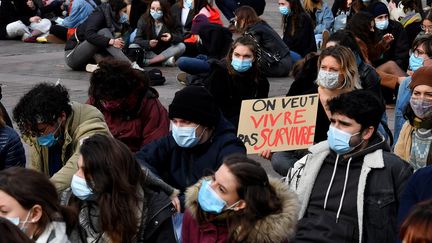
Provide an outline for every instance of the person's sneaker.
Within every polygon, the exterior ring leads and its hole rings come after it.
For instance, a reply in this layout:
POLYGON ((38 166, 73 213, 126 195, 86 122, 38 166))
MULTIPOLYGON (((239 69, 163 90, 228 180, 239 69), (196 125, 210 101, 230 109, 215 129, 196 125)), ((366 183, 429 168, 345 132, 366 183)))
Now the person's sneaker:
POLYGON ((322 38, 321 47, 320 49, 323 50, 326 48, 326 45, 329 39, 330 35, 329 31, 328 30, 324 30, 322 34, 322 38))
POLYGON ((90 73, 92 73, 96 70, 100 68, 99 67, 97 64, 87 64, 85 70, 90 73))
POLYGON ((161 66, 168 67, 174 67, 176 66, 175 59, 173 56, 169 58, 161 64, 163 65, 161 66))
POLYGON ((146 71, 144 69, 137 64, 137 62, 132 62, 131 65, 132 68, 140 71, 146 71))
POLYGON ((47 38, 43 37, 37 37, 36 40, 38 43, 47 43, 48 42, 47 38))
POLYGON ((186 86, 187 84, 187 73, 183 72, 182 72, 177 75, 177 79, 181 84, 186 86))
POLYGON ((23 42, 30 43, 36 43, 37 42, 37 38, 32 36, 24 39, 23 38, 23 42))

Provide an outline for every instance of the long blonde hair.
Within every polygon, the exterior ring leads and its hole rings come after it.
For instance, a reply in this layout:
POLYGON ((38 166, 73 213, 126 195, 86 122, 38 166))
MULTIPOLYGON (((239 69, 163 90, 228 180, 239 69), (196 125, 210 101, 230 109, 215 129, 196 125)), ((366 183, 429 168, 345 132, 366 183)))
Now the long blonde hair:
POLYGON ((321 0, 317 3, 315 3, 311 0, 305 0, 304 3, 304 8, 307 12, 312 13, 313 13, 314 8, 321 9, 323 5, 323 4, 322 0, 321 0))

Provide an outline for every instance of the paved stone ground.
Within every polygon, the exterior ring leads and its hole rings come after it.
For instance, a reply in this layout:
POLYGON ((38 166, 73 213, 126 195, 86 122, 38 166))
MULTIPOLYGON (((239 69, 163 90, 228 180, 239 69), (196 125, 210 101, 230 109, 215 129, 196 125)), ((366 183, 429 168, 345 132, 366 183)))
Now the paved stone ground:
MULTIPOLYGON (((86 101, 90 74, 83 72, 73 71, 66 66, 64 60, 63 45, 55 44, 30 44, 17 41, 0 41, 0 82, 3 86, 3 102, 10 115, 13 108, 21 96, 26 92, 34 85, 40 82, 55 82, 58 80, 70 90, 71 100, 82 102, 86 101)), ((167 81, 165 85, 156 88, 160 95, 161 102, 166 106, 171 102, 175 92, 184 87, 176 81, 176 76, 179 71, 178 68, 160 68, 166 77, 167 81)), ((268 22, 279 33, 281 33, 281 24, 277 6, 277 1, 267 1, 266 11, 262 18, 268 22)), ((286 94, 292 82, 292 78, 271 78, 270 96, 282 96, 286 94)), ((269 173, 275 175, 275 173, 271 168, 270 163, 255 156, 252 156, 261 161, 263 165, 269 173)), ((391 113, 389 117, 394 117, 391 113)))

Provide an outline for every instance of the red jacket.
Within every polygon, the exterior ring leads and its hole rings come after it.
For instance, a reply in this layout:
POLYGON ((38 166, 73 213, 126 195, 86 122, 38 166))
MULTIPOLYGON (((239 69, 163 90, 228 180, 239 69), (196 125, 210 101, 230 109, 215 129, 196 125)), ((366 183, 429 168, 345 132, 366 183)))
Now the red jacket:
POLYGON ((103 114, 110 130, 113 136, 127 145, 133 153, 137 152, 142 146, 169 134, 169 127, 170 121, 168 117, 167 111, 163 106, 158 99, 158 95, 157 91, 150 87, 146 94, 141 98, 141 102, 136 106, 126 110, 124 109, 118 112, 112 112, 105 110, 98 101, 97 103, 91 96, 87 102, 87 103, 93 105, 99 109, 103 114))
POLYGON ((182 241, 190 243, 228 243, 228 230, 227 225, 219 225, 217 226, 213 224, 209 223, 204 223, 201 225, 199 225, 195 218, 194 219, 189 210, 185 210, 182 227, 182 241))

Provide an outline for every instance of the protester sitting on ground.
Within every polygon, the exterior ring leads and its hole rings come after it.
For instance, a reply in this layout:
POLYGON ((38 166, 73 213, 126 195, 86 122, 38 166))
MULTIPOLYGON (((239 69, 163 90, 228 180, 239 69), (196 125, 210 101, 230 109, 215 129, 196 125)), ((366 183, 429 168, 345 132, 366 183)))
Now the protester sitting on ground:
POLYGON ((171 186, 180 190, 180 201, 184 210, 184 197, 183 193, 187 187, 192 185, 207 172, 211 170, 215 171, 222 163, 224 158, 230 154, 246 152, 244 145, 237 137, 234 126, 225 119, 221 113, 213 97, 204 87, 194 86, 187 86, 176 93, 172 102, 169 106, 169 116, 172 123, 172 131, 170 135, 144 146, 136 155, 137 159, 143 167, 147 167, 154 173, 171 186))
POLYGON ((182 41, 181 26, 174 21, 171 16, 169 3, 165 0, 153 0, 149 6, 146 14, 141 17, 138 23, 137 32, 134 43, 145 49, 143 64, 145 66, 153 65, 161 62, 163 66, 175 66, 175 59, 182 55, 186 48, 182 41))
POLYGON ((173 189, 168 195, 164 188, 157 186, 150 181, 148 172, 142 170, 126 145, 116 139, 104 135, 98 134, 85 139, 80 149, 80 157, 78 161, 78 170, 72 178, 71 187, 74 197, 68 202, 79 210, 79 234, 89 242, 175 242, 171 217, 176 211, 170 199, 170 194, 176 194, 173 189))
POLYGON ((73 175, 78 168, 77 163, 79 155, 79 149, 82 139, 97 133, 106 134, 110 134, 108 127, 101 112, 92 106, 70 101, 68 92, 66 88, 59 84, 40 83, 35 86, 29 91, 21 97, 13 111, 13 117, 19 128, 24 140, 30 147, 30 167, 51 177, 51 179, 58 191, 62 191, 69 187, 73 175))
POLYGON ((326 40, 333 25, 334 19, 333 13, 327 3, 322 0, 304 0, 304 7, 307 13, 309 14, 313 21, 315 26, 314 31, 315 36, 316 44, 318 48, 325 47, 326 40))
MULTIPOLYGON (((37 243, 74 242, 79 242, 77 237, 69 237, 77 224, 76 215, 73 210, 60 205, 58 196, 55 188, 46 176, 34 170, 16 167, 0 171, 0 209, 0 217, 5 217, 18 227, 29 237, 37 243)), ((2 231, 2 236, 6 233, 2 231)))
POLYGON ((387 150, 384 139, 377 130, 385 106, 371 91, 361 90, 356 90, 336 96, 328 102, 331 123, 328 133, 328 139, 309 148, 309 153, 295 163, 293 168, 288 172, 286 180, 290 187, 297 192, 301 204, 300 217, 294 242, 395 242, 397 233, 396 214, 404 187, 412 172, 411 166, 387 150), (328 236, 323 239, 322 235, 328 236))
MULTIPOLYGON (((6 6, 3 8, 5 13, 1 12, 1 18, 8 19, 4 21, 0 20, 1 22, 5 22, 6 32, 2 39, 20 39, 25 42, 33 43, 37 42, 46 42, 46 37, 48 36, 51 25, 50 19, 42 18, 36 14, 36 8, 31 0, 26 1, 27 7, 21 6, 22 7, 16 7, 14 0, 9 0, 4 3, 6 6), (17 19, 15 21, 11 21, 8 17, 10 16, 12 20, 13 19, 17 19), (11 11, 13 13, 7 13, 7 11, 11 11), (33 14, 28 17, 32 12, 33 14), (13 10, 9 9, 13 7, 13 10), (18 10, 17 8, 22 8, 18 10)), ((17 3, 17 6, 23 5, 21 3, 17 3)))
MULTIPOLYGON (((336 18, 342 14, 346 15, 346 22, 348 22, 354 14, 355 14, 366 9, 366 7, 362 0, 335 0, 331 8, 333 16, 334 16, 336 23, 336 18)), ((336 29, 336 31, 338 30, 340 29, 336 29)))
POLYGON ((387 6, 381 2, 377 2, 369 6, 370 13, 374 16, 376 34, 379 39, 386 38, 386 36, 390 36, 391 38, 389 49, 385 50, 382 56, 381 56, 376 59, 372 60, 374 65, 379 70, 381 70, 387 73, 403 76, 404 72, 408 66, 409 51, 410 45, 405 31, 403 27, 399 22, 389 19, 389 12, 387 6), (396 67, 392 64, 386 64, 394 62, 398 65, 396 67))
POLYGON ((247 36, 237 38, 224 60, 217 60, 214 59, 209 61, 210 69, 209 73, 202 78, 201 84, 208 89, 213 96, 217 105, 220 109, 225 118, 233 124, 237 129, 239 120, 241 105, 242 101, 248 99, 259 99, 268 97, 269 87, 269 83, 266 77, 261 74, 258 67, 257 48, 254 41, 247 36))
POLYGON ((155 89, 149 86, 149 82, 148 77, 141 72, 130 67, 129 63, 112 59, 100 62, 100 68, 93 73, 90 82, 88 103, 98 108, 104 114, 105 120, 113 136, 127 145, 131 151, 135 153, 143 146, 168 134, 170 121, 166 110, 158 99, 159 95, 155 89))
POLYGON ((176 24, 182 26, 184 43, 186 47, 185 53, 182 55, 193 57, 197 56, 200 53, 195 44, 198 42, 198 38, 196 34, 191 33, 192 23, 193 19, 199 15, 205 15, 210 23, 217 24, 223 26, 223 23, 221 19, 220 14, 216 7, 213 6, 213 1, 201 0, 180 0, 171 7, 171 13, 176 24))
MULTIPOLYGON (((356 39, 358 45, 362 51, 365 63, 373 65, 373 62, 383 56, 385 51, 390 48, 390 44, 393 40, 393 37, 390 35, 385 35, 379 40, 375 33, 374 22, 373 16, 366 12, 360 12, 355 14, 348 23, 346 29, 350 31, 355 35, 356 39)), ((375 69, 381 78, 381 86, 394 90, 400 82, 402 82, 406 77, 406 73, 402 72, 398 74, 393 74, 379 69, 375 69)), ((391 65, 398 68, 396 64, 390 61, 386 65, 391 65)))
MULTIPOLYGON (((351 50, 341 45, 327 48, 322 51, 318 60, 318 72, 315 84, 310 83, 310 88, 299 94, 287 93, 291 95, 313 94, 318 92, 320 101, 318 110, 314 134, 315 134, 314 143, 318 143, 327 139, 327 133, 330 122, 330 111, 328 107, 328 101, 333 98, 341 94, 353 91, 353 90, 362 88, 359 77, 355 56, 351 50)), ((269 157, 269 151, 264 151, 262 156, 266 158, 271 158, 273 169, 284 177, 288 171, 294 164, 298 160, 308 151, 306 150, 300 150, 298 151, 288 151, 278 152, 269 157)))
POLYGON ((254 39, 258 48, 262 54, 259 58, 259 70, 267 77, 281 77, 288 76, 293 64, 289 49, 275 30, 266 22, 258 17, 254 9, 248 6, 242 6, 236 10, 235 14, 236 16, 236 28, 241 34, 249 36, 254 39), (266 55, 267 52, 270 56, 266 55))
POLYGON ((294 62, 298 61, 308 53, 317 51, 314 32, 314 26, 313 22, 311 18, 306 12, 301 4, 300 0, 279 0, 279 11, 282 16, 283 40, 290 49, 290 54, 294 62))
POLYGON ((2 217, 0 217, 0 232, 2 232, 2 234, 0 234, 0 242, 17 243, 35 243, 23 232, 22 232, 20 228, 15 225, 10 221, 6 218, 2 217))
MULTIPOLYGON (((124 42, 121 37, 116 37, 116 33, 120 32, 128 18, 126 11, 127 4, 122 0, 109 0, 109 1, 101 4, 96 9, 83 23, 79 25, 74 35, 66 41, 65 50, 65 61, 68 66, 74 70, 82 70, 85 68, 87 72, 92 72, 97 69, 97 65, 89 63, 93 60, 97 63, 96 64, 102 61, 103 57, 107 55, 119 60, 130 62, 127 56, 121 51, 124 46, 124 42)), ((136 63, 130 64, 135 68, 139 68, 136 63)))
POLYGON ((409 86, 411 82, 412 78, 412 74, 420 68, 424 66, 428 66, 432 65, 432 35, 423 35, 416 39, 413 44, 409 61, 409 69, 408 74, 411 74, 407 78, 402 81, 399 87, 396 102, 395 109, 394 132, 395 144, 397 141, 402 127, 406 121, 406 117, 404 115, 405 110, 409 104, 412 92, 409 86))
MULTIPOLYGON (((196 75, 197 74, 206 73, 210 71, 210 65, 208 60, 213 59, 220 59, 225 58, 233 42, 232 37, 232 33, 226 28, 218 24, 211 24, 204 15, 197 15, 193 20, 191 33, 197 35, 200 41, 195 44, 195 46, 199 54, 195 57, 190 57, 182 56, 177 60, 177 64, 180 70, 188 74, 196 75)), ((178 81, 185 83, 186 74, 179 75, 178 76, 178 81), (179 77, 183 75, 183 79, 179 77)))
POLYGON ((266 172, 258 162, 243 156, 229 156, 211 177, 205 177, 186 191, 186 209, 182 228, 183 242, 196 243, 209 242, 285 242, 292 237, 295 232, 298 214, 298 202, 297 197, 284 183, 279 180, 268 177, 266 172))
POLYGON ((428 200, 420 203, 416 205, 402 225, 400 232, 400 240, 404 243, 428 242, 432 242, 432 200, 428 200))
POLYGON ((20 20, 23 25, 27 26, 31 24, 30 18, 36 15, 36 11, 31 9, 26 3, 26 1, 18 0, 3 0, 0 6, 0 40, 15 39, 23 35, 24 31, 20 29, 16 28, 10 28, 14 25, 7 27, 7 26, 20 20))
POLYGON ((412 94, 410 100, 410 104, 406 109, 404 115, 407 119, 401 130, 394 152, 403 159, 409 162, 413 166, 415 170, 432 164, 432 151, 431 147, 432 141, 432 67, 430 66, 420 68, 412 75, 412 80, 409 86, 412 91, 412 94))
POLYGON ((11 127, 7 125, 3 119, 3 112, 0 108, 0 170, 14 166, 25 167, 26 161, 25 151, 21 141, 20 137, 15 130, 11 127))
POLYGON ((98 0, 74 0, 70 2, 68 12, 69 12, 67 16, 63 18, 57 18, 55 22, 50 29, 50 35, 48 38, 49 41, 52 34, 61 41, 67 41, 68 38, 72 36, 77 27, 85 21, 101 2, 98 0))

